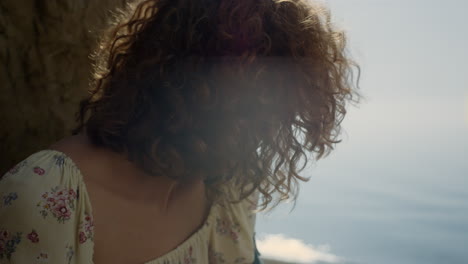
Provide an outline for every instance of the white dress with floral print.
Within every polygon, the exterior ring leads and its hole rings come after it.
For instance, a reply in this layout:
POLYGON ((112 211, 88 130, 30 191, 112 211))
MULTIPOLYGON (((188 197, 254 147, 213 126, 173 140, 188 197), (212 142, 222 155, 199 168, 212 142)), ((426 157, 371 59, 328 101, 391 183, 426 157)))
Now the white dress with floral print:
MULTIPOLYGON (((0 178, 0 263, 93 263, 93 223, 92 208, 81 173, 71 159, 63 153, 53 150, 43 150, 33 154, 15 166, 0 178)), ((254 239, 254 229, 255 215, 251 212, 252 207, 246 202, 223 206, 213 205, 204 225, 185 241, 175 249, 158 258, 145 264, 234 263, 253 263, 255 250, 254 239)))

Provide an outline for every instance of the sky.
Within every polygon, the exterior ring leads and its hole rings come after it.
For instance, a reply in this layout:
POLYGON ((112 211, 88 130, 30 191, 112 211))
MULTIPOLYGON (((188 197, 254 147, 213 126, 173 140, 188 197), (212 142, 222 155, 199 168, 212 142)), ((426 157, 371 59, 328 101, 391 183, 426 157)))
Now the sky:
POLYGON ((312 179, 301 187, 301 192, 295 208, 290 212, 291 206, 286 204, 268 214, 260 215, 257 220, 258 245, 262 256, 299 263, 397 263, 401 264, 468 263, 468 147, 468 15, 468 1, 460 0, 430 1, 414 0, 322 0, 331 8, 333 22, 347 31, 350 53, 361 66, 361 91, 367 98, 357 107, 351 108, 343 124, 343 140, 329 157, 312 164, 302 173, 312 179))

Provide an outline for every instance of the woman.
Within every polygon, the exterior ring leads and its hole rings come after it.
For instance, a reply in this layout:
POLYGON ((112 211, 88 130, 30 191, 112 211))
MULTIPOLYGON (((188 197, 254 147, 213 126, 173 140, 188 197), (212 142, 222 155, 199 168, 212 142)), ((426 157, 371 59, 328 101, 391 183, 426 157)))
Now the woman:
POLYGON ((307 164, 306 151, 314 153, 317 160, 327 154, 338 141, 337 137, 347 102, 358 97, 351 80, 353 66, 358 67, 345 53, 345 35, 331 25, 327 10, 306 0, 146 0, 137 2, 119 15, 104 36, 94 55, 96 63, 89 97, 82 101, 77 118, 78 124, 72 135, 30 156, 6 173, 0 182, 0 193, 3 199, 0 215, 0 262, 21 263, 47 262, 52 263, 253 263, 257 257, 254 240, 254 209, 265 209, 297 195, 297 182, 308 180, 298 174, 307 164), (303 167, 298 166, 303 157, 303 167))

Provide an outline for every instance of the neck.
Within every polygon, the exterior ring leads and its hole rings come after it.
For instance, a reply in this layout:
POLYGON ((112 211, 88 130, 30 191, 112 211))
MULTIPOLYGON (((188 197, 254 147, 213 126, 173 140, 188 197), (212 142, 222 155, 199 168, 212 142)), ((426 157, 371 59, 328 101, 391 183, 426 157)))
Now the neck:
POLYGON ((78 135, 82 142, 92 148, 96 158, 100 160, 103 168, 102 178, 100 177, 98 184, 109 191, 124 198, 124 199, 133 201, 144 204, 156 206, 158 211, 167 212, 183 197, 188 197, 205 193, 203 180, 198 178, 190 182, 181 183, 166 176, 154 176, 148 174, 131 162, 122 154, 116 153, 104 148, 98 148, 92 145, 85 134, 78 135))

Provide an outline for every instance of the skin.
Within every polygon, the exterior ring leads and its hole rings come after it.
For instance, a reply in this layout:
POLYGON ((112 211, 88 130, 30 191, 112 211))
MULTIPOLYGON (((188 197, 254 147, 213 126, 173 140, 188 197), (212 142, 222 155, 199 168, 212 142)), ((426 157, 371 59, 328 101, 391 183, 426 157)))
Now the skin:
POLYGON ((205 187, 201 178, 189 183, 181 184, 167 177, 153 177, 146 174, 127 160, 123 156, 106 149, 94 147, 84 134, 65 138, 53 144, 49 148, 63 152, 70 157, 81 171, 92 205, 95 229, 94 244, 94 264, 112 263, 117 264, 144 263, 163 255, 177 247, 203 225, 208 214, 210 206, 205 195, 205 187))

